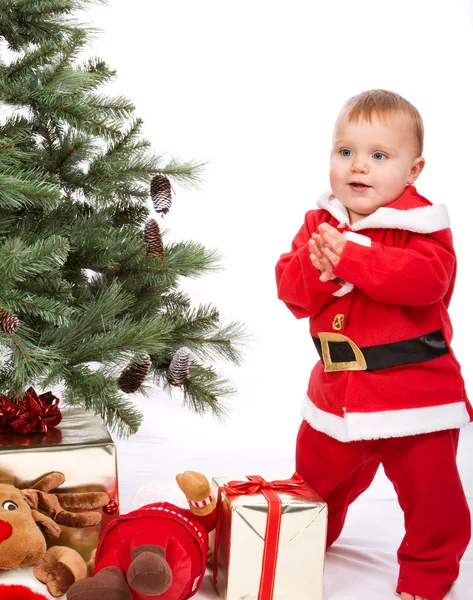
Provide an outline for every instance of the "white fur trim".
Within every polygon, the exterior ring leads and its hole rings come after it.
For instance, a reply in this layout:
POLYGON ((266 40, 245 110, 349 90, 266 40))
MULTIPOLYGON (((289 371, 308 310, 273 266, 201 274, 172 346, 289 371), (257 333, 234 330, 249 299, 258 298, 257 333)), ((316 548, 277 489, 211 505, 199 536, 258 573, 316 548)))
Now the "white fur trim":
POLYGON ((346 282, 345 282, 343 286, 333 293, 332 295, 337 297, 341 297, 349 293, 353 290, 354 286, 352 283, 346 282))
MULTIPOLYGON (((371 247, 371 239, 367 236, 348 231, 343 234, 347 240, 357 244, 362 245, 366 247, 371 247)), ((353 290, 354 286, 353 283, 345 282, 343 286, 331 295, 338 297, 341 297, 349 293, 353 290)))
POLYGON ((334 196, 332 192, 327 191, 320 196, 317 201, 317 206, 327 211, 338 220, 340 224, 339 227, 341 227, 345 225, 349 225, 349 216, 346 207, 334 196))
POLYGON ((324 433, 342 442, 407 436, 461 427, 469 423, 470 419, 464 402, 420 408, 381 411, 368 413, 345 413, 343 418, 320 409, 313 404, 307 395, 302 403, 301 412, 302 417, 315 429, 324 433))
POLYGON ((317 206, 327 211, 340 222, 338 228, 348 225, 352 231, 359 231, 363 229, 376 228, 401 229, 426 234, 445 229, 451 226, 447 208, 444 204, 424 206, 402 210, 391 208, 381 207, 371 214, 351 226, 347 208, 328 190, 317 199, 317 206))
POLYGON ((346 231, 344 234, 346 240, 366 247, 371 247, 372 241, 371 243, 371 239, 367 236, 360 234, 358 234, 352 231, 346 231))
POLYGON ((413 232, 427 234, 445 229, 450 226, 450 221, 447 209, 445 205, 432 205, 430 206, 420 207, 404 210, 382 207, 376 210, 375 212, 354 224, 351 228, 354 231, 370 228, 386 228, 407 230, 413 232))
MULTIPOLYGON (((44 595, 44 598, 48 600, 54 600, 52 596, 48 592, 46 586, 35 578, 33 574, 33 567, 23 567, 5 571, 0 571, 0 585, 22 585, 29 588, 35 592, 44 595)), ((0 599, 5 597, 1 594, 5 592, 0 587, 0 599)))

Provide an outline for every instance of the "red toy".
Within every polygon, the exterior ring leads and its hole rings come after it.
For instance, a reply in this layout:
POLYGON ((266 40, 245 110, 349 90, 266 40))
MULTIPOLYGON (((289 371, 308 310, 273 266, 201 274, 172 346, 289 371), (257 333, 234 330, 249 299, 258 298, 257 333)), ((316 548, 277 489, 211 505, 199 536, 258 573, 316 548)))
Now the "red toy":
POLYGON ((6 600, 47 600, 46 596, 40 593, 35 592, 28 587, 21 585, 0 585, 0 598, 4 598, 6 600))
POLYGON ((209 481, 203 475, 190 471, 176 477, 179 486, 187 498, 191 510, 180 508, 170 503, 162 502, 148 505, 122 516, 111 522, 102 534, 96 553, 93 577, 76 582, 67 593, 67 600, 95 600, 100 597, 112 600, 149 600, 150 596, 165 600, 184 600, 194 595, 201 583, 206 569, 208 543, 208 532, 214 529, 217 515, 216 499, 212 498, 209 481))

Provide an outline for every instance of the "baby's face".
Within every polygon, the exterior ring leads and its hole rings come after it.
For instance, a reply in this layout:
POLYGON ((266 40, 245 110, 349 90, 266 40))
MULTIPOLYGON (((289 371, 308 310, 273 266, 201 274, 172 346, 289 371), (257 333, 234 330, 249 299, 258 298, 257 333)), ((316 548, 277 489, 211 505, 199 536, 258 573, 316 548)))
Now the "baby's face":
POLYGON ((414 184, 424 165, 424 159, 418 156, 412 124, 402 115, 393 115, 380 119, 374 115, 371 123, 364 119, 350 122, 343 112, 335 127, 330 163, 330 182, 332 191, 348 210, 352 224, 398 198, 404 191, 406 184, 414 184))

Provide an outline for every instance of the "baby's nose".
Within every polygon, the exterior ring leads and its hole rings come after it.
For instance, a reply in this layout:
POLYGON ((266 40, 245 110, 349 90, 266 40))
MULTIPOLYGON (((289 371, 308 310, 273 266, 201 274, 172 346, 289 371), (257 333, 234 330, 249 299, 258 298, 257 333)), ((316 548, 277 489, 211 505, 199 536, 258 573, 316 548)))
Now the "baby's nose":
POLYGON ((358 157, 353 160, 352 165, 352 172, 357 173, 366 173, 368 170, 368 166, 367 162, 360 157, 359 159, 358 157))

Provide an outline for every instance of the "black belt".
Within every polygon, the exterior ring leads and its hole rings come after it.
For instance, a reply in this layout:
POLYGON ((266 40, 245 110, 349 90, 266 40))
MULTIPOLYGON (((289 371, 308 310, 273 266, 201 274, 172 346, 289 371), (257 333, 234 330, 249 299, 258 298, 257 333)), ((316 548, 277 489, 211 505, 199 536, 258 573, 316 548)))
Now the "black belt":
MULTIPOLYGON (((414 364, 431 360, 449 353, 449 349, 445 340, 441 329, 415 338, 396 342, 359 348, 366 362, 366 370, 371 371, 410 364, 414 364)), ((356 359, 354 351, 347 341, 328 341, 329 354, 334 368, 325 370, 358 370, 350 368, 337 368, 337 363, 353 363, 356 359)), ((319 338, 312 336, 313 341, 323 363, 322 343, 319 338)))

